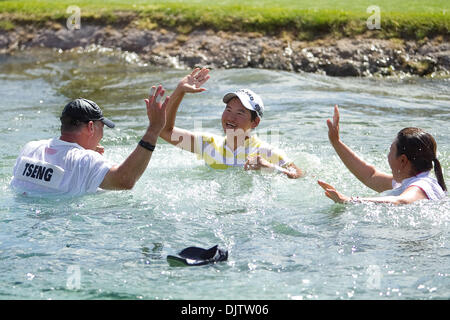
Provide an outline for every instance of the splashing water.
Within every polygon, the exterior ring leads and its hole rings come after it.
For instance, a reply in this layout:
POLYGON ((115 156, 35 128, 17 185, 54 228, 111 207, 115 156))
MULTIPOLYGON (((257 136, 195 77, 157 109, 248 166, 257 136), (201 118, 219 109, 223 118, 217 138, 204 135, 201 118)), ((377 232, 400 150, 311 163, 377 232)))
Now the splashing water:
POLYGON ((159 69, 145 65, 137 57, 104 49, 91 48, 82 52, 38 50, 0 58, 1 131, 0 203, 0 299, 331 299, 447 299, 450 295, 450 203, 448 198, 438 202, 420 202, 405 206, 364 204, 336 205, 326 198, 316 182, 318 178, 331 183, 346 195, 376 195, 348 172, 328 143, 326 119, 331 117, 334 104, 341 105, 341 138, 367 161, 388 172, 387 149, 398 131, 405 126, 420 126, 435 137, 445 178, 449 182, 450 98, 447 79, 347 79, 264 70, 212 70, 206 93, 186 96, 178 113, 177 126, 188 129, 201 126, 203 131, 221 134, 220 117, 224 107, 221 99, 224 93, 239 88, 250 88, 263 97, 267 111, 256 133, 275 142, 308 174, 303 179, 291 180, 279 175, 233 169, 222 171, 211 170, 193 155, 160 141, 147 170, 132 191, 106 192, 70 199, 25 198, 12 193, 8 186, 16 156, 26 141, 58 137, 60 108, 69 100, 81 96, 94 100, 103 108, 105 115, 117 124, 114 130, 104 130, 105 157, 120 163, 135 147, 147 126, 144 100, 150 86, 161 83, 171 92, 188 71, 159 69), (172 268, 164 258, 188 246, 209 247, 215 244, 230 251, 227 263, 195 268, 172 268))

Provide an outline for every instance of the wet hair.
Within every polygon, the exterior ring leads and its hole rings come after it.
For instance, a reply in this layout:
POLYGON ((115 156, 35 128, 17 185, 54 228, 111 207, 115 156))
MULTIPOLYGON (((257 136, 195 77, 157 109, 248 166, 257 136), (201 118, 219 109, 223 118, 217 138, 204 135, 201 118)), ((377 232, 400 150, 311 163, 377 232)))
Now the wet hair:
POLYGON ((434 171, 439 184, 444 191, 447 191, 442 172, 442 169, 439 161, 436 156, 437 145, 435 140, 432 135, 419 128, 408 127, 401 130, 397 135, 396 143, 397 151, 397 157, 404 154, 412 164, 416 174, 426 171, 432 170, 434 163, 434 171))
POLYGON ((65 115, 60 117, 61 123, 61 132, 75 132, 79 130, 81 128, 82 124, 83 124, 87 123, 85 122, 71 118, 71 117, 65 115))

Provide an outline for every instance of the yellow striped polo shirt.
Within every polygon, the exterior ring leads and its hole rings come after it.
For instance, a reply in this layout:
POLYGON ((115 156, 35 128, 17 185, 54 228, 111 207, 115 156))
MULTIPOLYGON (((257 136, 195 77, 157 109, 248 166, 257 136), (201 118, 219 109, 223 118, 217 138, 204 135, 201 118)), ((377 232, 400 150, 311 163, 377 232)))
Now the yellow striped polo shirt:
POLYGON ((282 151, 272 147, 267 143, 262 141, 255 135, 253 135, 244 141, 244 145, 239 147, 234 151, 229 148, 226 144, 226 137, 222 137, 217 135, 202 133, 196 133, 195 144, 196 144, 194 149, 199 158, 204 160, 207 165, 214 169, 226 169, 229 167, 243 167, 247 160, 247 156, 255 156, 259 155, 271 163, 279 166, 284 167, 291 163, 291 162, 282 151))

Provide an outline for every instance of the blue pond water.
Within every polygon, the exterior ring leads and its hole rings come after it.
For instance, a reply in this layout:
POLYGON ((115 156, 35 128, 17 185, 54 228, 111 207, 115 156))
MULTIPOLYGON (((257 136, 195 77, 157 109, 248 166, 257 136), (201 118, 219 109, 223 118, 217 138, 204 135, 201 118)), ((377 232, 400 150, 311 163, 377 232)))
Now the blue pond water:
POLYGON ((449 79, 352 79, 264 70, 212 70, 206 93, 186 96, 178 115, 177 126, 189 129, 200 128, 205 131, 220 134, 221 97, 228 91, 247 86, 262 95, 266 106, 265 116, 256 132, 266 140, 279 145, 307 174, 304 179, 290 180, 282 176, 237 170, 214 171, 194 156, 160 141, 147 170, 132 191, 109 192, 69 199, 37 199, 15 195, 8 187, 17 154, 27 141, 58 136, 60 109, 71 99, 82 96, 96 101, 116 124, 114 130, 104 129, 105 156, 119 163, 134 149, 146 126, 144 102, 149 86, 161 83, 171 92, 186 70, 160 69, 144 65, 135 55, 97 48, 63 53, 49 50, 34 50, 0 58, 0 299, 448 299, 450 295, 450 201, 422 202, 400 207, 367 204, 337 205, 327 198, 316 182, 319 177, 347 195, 371 196, 377 194, 364 186, 346 170, 328 143, 326 121, 332 114, 334 103, 341 106, 341 138, 368 161, 389 173, 387 158, 388 149, 397 132, 407 126, 421 127, 435 136, 446 181, 450 185, 450 106, 449 79), (209 247, 216 244, 229 251, 229 261, 215 265, 189 268, 169 267, 165 257, 189 246, 209 247))

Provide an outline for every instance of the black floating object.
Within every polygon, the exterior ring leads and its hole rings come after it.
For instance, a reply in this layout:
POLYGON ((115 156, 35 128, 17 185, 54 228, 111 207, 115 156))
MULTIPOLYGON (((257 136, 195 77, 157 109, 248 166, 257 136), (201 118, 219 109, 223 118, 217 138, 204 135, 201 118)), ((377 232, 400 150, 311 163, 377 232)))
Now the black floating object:
POLYGON ((195 247, 189 247, 185 249, 178 253, 179 256, 168 255, 167 260, 170 266, 199 266, 222 261, 226 261, 228 257, 228 251, 224 250, 218 248, 218 245, 216 245, 210 249, 206 249, 195 247))

